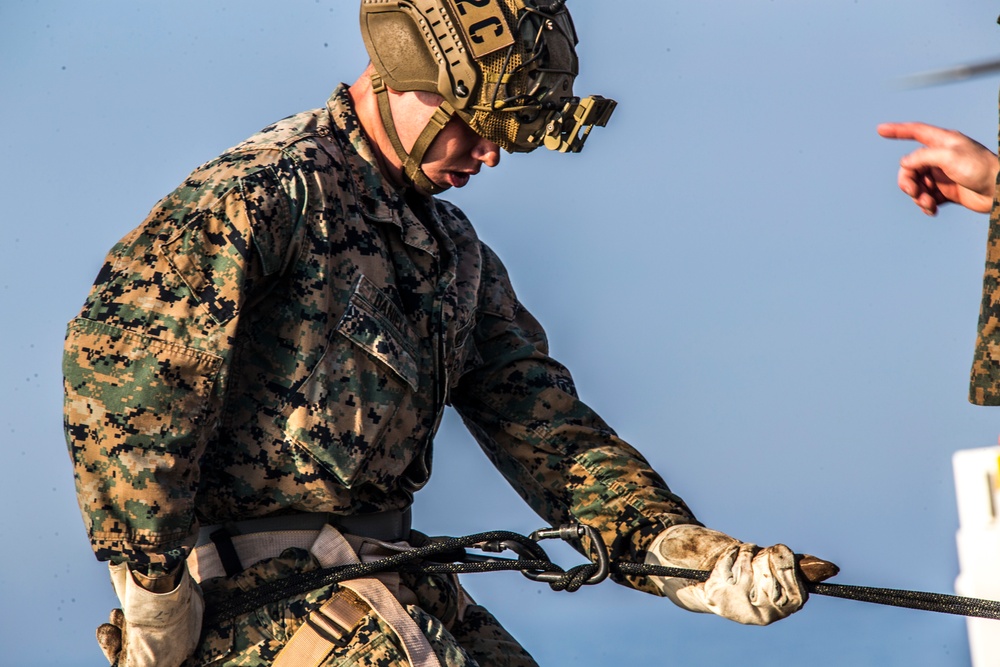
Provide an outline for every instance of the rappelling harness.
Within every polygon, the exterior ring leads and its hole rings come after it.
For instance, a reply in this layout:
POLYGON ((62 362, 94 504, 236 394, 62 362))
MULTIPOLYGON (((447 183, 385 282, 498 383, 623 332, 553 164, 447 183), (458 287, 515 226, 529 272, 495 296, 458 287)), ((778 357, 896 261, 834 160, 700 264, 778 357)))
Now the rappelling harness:
MULTIPOLYGON (((548 584, 553 590, 573 592, 586 585, 602 583, 609 575, 678 577, 699 581, 707 580, 711 572, 611 560, 600 537, 591 527, 577 524, 539 530, 527 536, 511 531, 492 531, 460 537, 426 537, 410 529, 409 511, 382 513, 368 517, 332 517, 321 513, 253 520, 232 526, 202 528, 199 544, 188 559, 189 570, 197 581, 239 572, 243 566, 295 546, 311 550, 322 567, 258 585, 253 589, 207 605, 204 623, 220 623, 281 600, 337 583, 346 593, 335 595, 311 615, 285 648, 275 665, 318 664, 367 615, 373 612, 396 632, 412 664, 429 667, 438 664, 427 642, 395 596, 391 581, 398 573, 459 574, 518 570, 530 579, 548 584), (551 560, 540 542, 558 538, 587 553, 590 561, 565 570, 551 560), (496 556, 507 551, 517 557, 496 556), (416 547, 398 540, 411 540, 416 547)), ((924 592, 808 581, 808 563, 801 561, 807 591, 812 594, 913 609, 1000 620, 1000 601, 924 592)))
MULTIPOLYGON (((509 571, 519 571, 530 579, 549 584, 553 590, 575 592, 583 586, 601 583, 612 573, 630 576, 680 577, 697 581, 706 581, 711 572, 620 561, 610 562, 603 544, 589 527, 578 524, 539 530, 528 536, 508 531, 492 531, 460 537, 435 537, 427 545, 400 552, 372 562, 319 569, 294 575, 276 582, 267 583, 207 611, 205 621, 231 618, 287 597, 307 592, 323 586, 389 571, 458 574, 509 571), (539 542, 546 539, 561 539, 576 545, 583 536, 590 536, 592 561, 566 570, 551 561, 539 542), (467 553, 470 548, 493 553, 511 551, 517 558, 467 553)), ((936 593, 840 584, 806 582, 806 589, 812 594, 935 612, 1000 620, 1000 601, 936 593)))

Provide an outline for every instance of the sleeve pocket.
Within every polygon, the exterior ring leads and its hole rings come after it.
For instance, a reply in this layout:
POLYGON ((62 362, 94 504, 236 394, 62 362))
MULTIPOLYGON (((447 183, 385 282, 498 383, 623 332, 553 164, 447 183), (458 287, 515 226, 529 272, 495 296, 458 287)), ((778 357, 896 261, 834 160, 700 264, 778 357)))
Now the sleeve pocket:
POLYGON ((106 455, 118 448, 129 449, 141 448, 179 453, 187 451, 194 431, 204 420, 213 384, 222 364, 220 357, 80 317, 69 325, 64 360, 66 416, 68 426, 77 439, 101 442, 100 449, 106 455))
POLYGON ((240 307, 246 267, 252 248, 251 239, 229 221, 247 219, 243 200, 235 193, 226 199, 224 213, 204 212, 197 215, 174 237, 161 245, 163 255, 188 287, 193 297, 206 308, 213 319, 220 324, 225 324, 237 315, 240 307))

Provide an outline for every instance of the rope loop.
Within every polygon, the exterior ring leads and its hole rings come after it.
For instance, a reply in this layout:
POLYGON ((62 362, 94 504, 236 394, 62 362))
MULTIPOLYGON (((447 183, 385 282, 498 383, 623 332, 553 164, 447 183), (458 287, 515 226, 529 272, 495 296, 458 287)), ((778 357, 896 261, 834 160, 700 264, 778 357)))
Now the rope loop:
POLYGON ((599 566, 595 563, 586 563, 571 568, 554 581, 549 582, 549 586, 554 591, 558 591, 575 592, 585 585, 587 585, 594 574, 598 572, 599 566))

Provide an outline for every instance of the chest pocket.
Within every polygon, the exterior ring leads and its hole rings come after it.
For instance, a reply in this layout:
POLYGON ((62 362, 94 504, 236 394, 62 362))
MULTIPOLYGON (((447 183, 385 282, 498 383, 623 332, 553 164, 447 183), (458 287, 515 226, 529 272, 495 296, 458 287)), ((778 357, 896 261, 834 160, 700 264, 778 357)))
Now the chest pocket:
POLYGON ((301 401, 288 416, 288 433, 348 488, 367 481, 383 487, 401 473, 409 463, 384 436, 401 408, 407 410, 419 380, 414 334, 398 309, 369 279, 361 276, 355 285, 352 295, 323 356, 301 390, 301 401))

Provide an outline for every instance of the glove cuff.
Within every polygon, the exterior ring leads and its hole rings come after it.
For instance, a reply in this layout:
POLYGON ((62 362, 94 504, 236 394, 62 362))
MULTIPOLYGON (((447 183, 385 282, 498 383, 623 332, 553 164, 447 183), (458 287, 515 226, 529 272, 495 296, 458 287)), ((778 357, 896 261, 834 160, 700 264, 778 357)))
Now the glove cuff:
POLYGON ((680 524, 669 527, 658 535, 651 544, 645 562, 670 567, 701 570, 711 570, 722 553, 742 543, 723 533, 694 524, 680 524))
POLYGON ((111 578, 122 607, 124 618, 123 627, 125 660, 122 667, 164 667, 181 665, 195 650, 200 636, 204 609, 204 604, 200 590, 183 565, 179 583, 171 592, 157 593, 144 589, 128 569, 126 563, 118 565, 110 565, 111 578))
MULTIPOLYGON (((695 524, 680 524, 669 527, 658 535, 651 544, 644 561, 648 564, 696 570, 711 570, 722 553, 739 545, 739 541, 720 532, 711 530, 695 524)), ((701 613, 715 613, 704 594, 704 587, 694 580, 677 577, 649 577, 661 594, 683 609, 701 613)))

